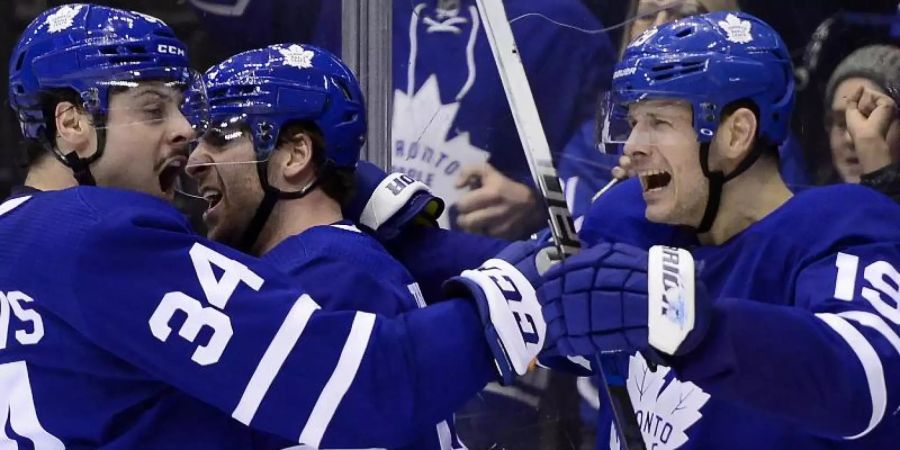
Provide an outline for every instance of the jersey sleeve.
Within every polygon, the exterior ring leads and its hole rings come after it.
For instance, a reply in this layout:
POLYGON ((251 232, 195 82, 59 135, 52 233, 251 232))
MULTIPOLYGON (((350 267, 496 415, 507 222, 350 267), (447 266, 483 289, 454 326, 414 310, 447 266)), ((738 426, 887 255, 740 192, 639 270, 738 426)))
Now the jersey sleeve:
POLYGON ((674 366, 684 378, 694 381, 712 394, 729 398, 797 424, 815 434, 835 439, 858 439, 881 427, 896 426, 895 412, 900 404, 900 314, 898 310, 900 278, 897 269, 900 258, 900 246, 894 242, 855 246, 804 265, 796 278, 794 289, 796 307, 769 304, 754 300, 724 298, 716 300, 710 332, 699 349, 675 362, 674 366))
POLYGON ((217 408, 246 425, 313 447, 349 448, 392 447, 403 445, 420 433, 423 427, 440 421, 493 378, 494 368, 475 307, 467 301, 453 301, 390 319, 363 312, 323 312, 314 299, 263 262, 191 234, 174 210, 168 216, 128 209, 104 216, 76 245, 75 269, 61 281, 72 287, 72 296, 56 308, 81 335, 152 377, 217 408))
POLYGON ((442 298, 441 286, 444 281, 460 274, 463 270, 476 268, 482 263, 496 255, 508 245, 508 241, 469 233, 422 226, 406 227, 398 238, 386 243, 386 247, 391 254, 404 265, 419 285, 426 302, 432 303, 442 298))

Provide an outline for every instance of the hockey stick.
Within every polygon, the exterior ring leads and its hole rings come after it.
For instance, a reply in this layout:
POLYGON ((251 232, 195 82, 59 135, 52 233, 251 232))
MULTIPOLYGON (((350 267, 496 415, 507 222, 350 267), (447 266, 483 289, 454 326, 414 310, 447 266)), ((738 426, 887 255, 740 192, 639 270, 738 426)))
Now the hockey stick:
MULTIPOLYGON (((549 213, 550 230, 561 258, 572 256, 580 249, 581 243, 575 231, 574 222, 566 203, 561 184, 554 166, 550 150, 504 8, 501 0, 477 0, 479 12, 500 76, 535 185, 542 196, 549 213)), ((614 419, 621 443, 629 450, 644 450, 645 446, 625 384, 626 374, 620 374, 613 362, 607 363, 599 355, 597 359, 599 371, 614 413, 614 419)))

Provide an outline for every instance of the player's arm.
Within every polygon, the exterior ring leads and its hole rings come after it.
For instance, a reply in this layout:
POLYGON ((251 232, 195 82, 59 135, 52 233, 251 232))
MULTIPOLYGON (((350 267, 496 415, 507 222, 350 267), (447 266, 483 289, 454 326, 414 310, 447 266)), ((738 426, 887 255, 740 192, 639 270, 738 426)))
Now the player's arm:
POLYGON ((465 270, 476 267, 505 248, 510 242, 498 239, 461 232, 453 232, 439 229, 435 222, 444 209, 443 200, 433 195, 425 184, 400 173, 388 174, 372 163, 360 161, 355 172, 355 194, 343 207, 343 215, 358 224, 378 239, 411 273, 420 286, 426 300, 432 302, 441 298, 441 282, 465 270))
POLYGON ((900 276, 900 250, 897 245, 884 243, 850 248, 809 265, 799 274, 795 290, 799 307, 773 305, 758 301, 725 298, 714 301, 708 334, 698 348, 690 354, 673 359, 676 370, 714 395, 730 398, 802 426, 814 433, 834 438, 854 439, 864 436, 876 428, 893 422, 892 414, 900 405, 900 317, 898 311, 900 276))
POLYGON ((856 439, 891 421, 890 417, 900 404, 900 344, 897 308, 900 252, 895 242, 856 247, 805 265, 793 285, 774 295, 792 296, 799 303, 785 306, 783 299, 709 298, 701 281, 695 279, 693 261, 688 251, 654 246, 649 253, 624 244, 601 244, 574 256, 549 272, 540 293, 550 345, 566 355, 585 355, 613 351, 643 352, 650 361, 674 367, 680 379, 694 382, 710 394, 775 416, 817 435, 835 439, 856 439))
MULTIPOLYGON (((393 447, 403 445, 425 426, 438 422, 497 376, 498 363, 484 337, 485 329, 494 330, 492 318, 503 316, 502 303, 490 302, 491 311, 482 319, 472 301, 455 301, 416 311, 390 321, 362 312, 321 312, 315 301, 262 262, 190 234, 178 215, 139 214, 129 210, 106 215, 78 244, 75 269, 61 281, 74 286, 74 304, 60 305, 58 311, 90 340, 157 379, 214 406, 249 426, 316 447, 393 447)), ((497 326, 498 333, 508 339, 510 326, 497 326)), ((494 332, 491 345, 509 343, 494 332)))
POLYGON ((385 243, 390 254, 404 265, 419 285, 425 298, 429 303, 441 298, 440 287, 442 282, 464 270, 477 267, 484 261, 494 256, 510 243, 507 241, 490 237, 432 227, 413 226, 404 229, 398 238, 385 243))

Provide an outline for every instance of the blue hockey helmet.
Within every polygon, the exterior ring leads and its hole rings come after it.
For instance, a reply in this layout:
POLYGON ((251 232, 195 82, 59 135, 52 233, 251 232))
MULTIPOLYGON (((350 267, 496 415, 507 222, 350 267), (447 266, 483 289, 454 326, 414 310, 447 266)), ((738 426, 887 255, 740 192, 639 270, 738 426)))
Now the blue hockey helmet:
POLYGON ((309 45, 279 44, 240 53, 209 69, 204 77, 209 99, 211 127, 225 129, 240 123, 250 129, 258 159, 266 160, 274 148, 283 126, 289 122, 308 121, 315 124, 324 137, 326 158, 337 167, 354 167, 365 139, 366 121, 364 101, 359 84, 349 68, 336 56, 325 50, 309 45))
MULTIPOLYGON (((600 126, 601 144, 625 144, 631 137, 631 127, 628 115, 628 105, 652 99, 685 101, 691 105, 693 126, 700 146, 699 158, 701 168, 709 183, 709 195, 704 213, 696 229, 700 234, 709 231, 718 214, 723 185, 743 173, 757 161, 765 148, 779 145, 787 138, 795 94, 791 60, 785 44, 775 30, 763 21, 746 13, 721 11, 685 18, 647 30, 627 47, 613 75, 612 89, 601 112, 603 122, 600 126), (758 142, 730 173, 711 169, 709 157, 710 145, 727 106, 749 102, 756 108, 758 120, 758 142)), ((658 145, 650 132, 649 142, 658 145)))
MULTIPOLYGON (((16 111, 24 137, 45 141, 45 119, 42 112, 41 95, 48 90, 71 89, 81 98, 84 108, 95 117, 102 118, 107 114, 110 89, 117 87, 129 87, 142 80, 176 82, 186 93, 182 110, 194 126, 202 125, 205 117, 205 104, 201 77, 190 71, 185 44, 177 39, 171 28, 159 19, 136 12, 89 4, 69 4, 50 9, 40 15, 28 25, 12 52, 9 67, 9 95, 11 107, 16 111)), ((96 157, 103 152, 100 145, 96 157)))
MULTIPOLYGON (((627 115, 627 105, 647 99, 674 99, 687 101, 692 106, 694 127, 700 143, 710 143, 726 106, 741 100, 751 101, 758 110, 759 137, 773 145, 778 145, 786 139, 795 96, 792 63, 786 46, 775 30, 763 21, 747 13, 721 11, 682 19, 647 30, 626 48, 622 60, 616 65, 609 104, 613 108, 606 117, 614 120, 627 115)), ((619 127, 606 123, 609 141, 624 141, 631 127, 619 127)))

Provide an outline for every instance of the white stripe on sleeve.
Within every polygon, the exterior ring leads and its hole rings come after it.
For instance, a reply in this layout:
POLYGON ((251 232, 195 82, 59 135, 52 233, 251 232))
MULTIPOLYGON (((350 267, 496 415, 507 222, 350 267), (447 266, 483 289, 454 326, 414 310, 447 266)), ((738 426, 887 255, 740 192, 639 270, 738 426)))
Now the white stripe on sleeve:
POLYGON ((872 414, 867 428, 857 435, 846 437, 847 440, 857 439, 866 435, 883 419, 887 404, 887 395, 883 369, 881 360, 872 346, 859 331, 844 319, 834 314, 828 313, 820 313, 815 316, 823 321, 843 338, 854 352, 861 363, 865 373, 872 402, 872 414))
POLYGON ((341 401, 349 389, 357 373, 370 338, 375 322, 375 315, 370 313, 356 312, 349 335, 334 371, 320 394, 300 435, 299 442, 316 448, 320 447, 321 441, 341 401))
POLYGON ((276 376, 299 338, 313 313, 319 306, 309 295, 303 294, 293 305, 260 361, 247 385, 237 406, 233 412, 232 417, 244 424, 249 425, 276 376))
POLYGON ((886 340, 890 343, 900 356, 900 336, 885 322, 881 316, 872 313, 861 311, 847 311, 837 314, 841 317, 854 321, 877 331, 884 336, 886 340))

